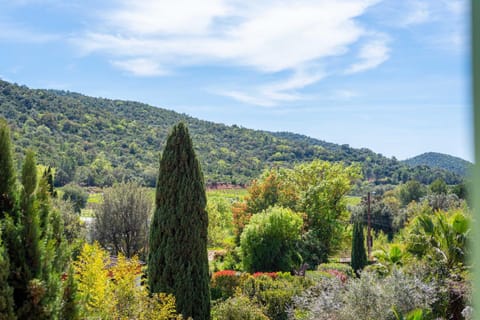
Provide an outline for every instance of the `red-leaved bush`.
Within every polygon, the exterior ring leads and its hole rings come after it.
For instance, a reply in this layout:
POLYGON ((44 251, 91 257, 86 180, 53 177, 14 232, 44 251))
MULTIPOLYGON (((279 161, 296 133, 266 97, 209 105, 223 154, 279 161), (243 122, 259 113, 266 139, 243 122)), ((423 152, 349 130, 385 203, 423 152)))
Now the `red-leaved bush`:
POLYGON ((215 272, 212 277, 211 284, 211 293, 212 299, 225 299, 233 297, 236 288, 239 284, 240 280, 240 273, 232 270, 220 270, 222 271, 215 272))
POLYGON ((215 279, 219 277, 227 277, 238 276, 237 272, 233 270, 222 270, 214 273, 212 278, 215 279))

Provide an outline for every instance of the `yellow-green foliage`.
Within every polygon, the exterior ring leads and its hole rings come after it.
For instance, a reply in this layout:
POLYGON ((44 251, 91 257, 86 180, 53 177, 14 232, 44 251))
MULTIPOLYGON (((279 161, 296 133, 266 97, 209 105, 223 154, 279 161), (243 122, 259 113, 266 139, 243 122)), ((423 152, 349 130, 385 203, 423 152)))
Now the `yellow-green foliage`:
POLYGON ((141 268, 138 258, 127 259, 122 254, 117 257, 116 263, 112 263, 107 253, 96 242, 93 245, 85 244, 79 257, 75 264, 75 278, 77 282, 77 299, 79 306, 81 319, 89 319, 94 318, 127 320, 131 319, 148 320, 170 320, 181 319, 181 316, 177 315, 175 308, 175 297, 161 293, 149 296, 147 289, 139 283, 142 275, 141 268))
POLYGON ((103 317, 112 314, 114 304, 112 303, 113 295, 111 288, 112 284, 108 276, 108 271, 106 266, 109 261, 107 253, 101 249, 97 243, 91 245, 85 243, 78 260, 74 263, 75 269, 75 277, 78 283, 77 291, 78 293, 78 299, 80 306, 80 314, 82 318, 93 317, 103 317), (104 302, 109 300, 109 304, 104 302))
POLYGON ((262 309, 256 305, 247 297, 240 295, 218 303, 213 306, 212 311, 212 319, 215 320, 268 320, 269 318, 263 314, 262 309))
POLYGON ((226 199, 218 197, 208 198, 207 205, 208 218, 209 222, 208 227, 208 248, 217 247, 225 248, 233 246, 233 219, 231 205, 226 199))
POLYGON ((362 198, 358 196, 346 196, 345 199, 346 204, 348 205, 355 206, 360 204, 362 198))
POLYGON ((103 198, 102 193, 90 193, 88 197, 87 203, 90 204, 101 204, 103 202, 103 198))

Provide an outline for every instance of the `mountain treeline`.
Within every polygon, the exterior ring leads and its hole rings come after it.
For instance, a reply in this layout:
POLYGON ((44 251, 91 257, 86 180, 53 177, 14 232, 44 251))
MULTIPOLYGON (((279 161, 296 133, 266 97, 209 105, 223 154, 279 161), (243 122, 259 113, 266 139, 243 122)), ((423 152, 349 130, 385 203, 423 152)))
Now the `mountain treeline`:
POLYGON ((461 176, 467 176, 469 172, 472 168, 473 164, 463 159, 449 155, 440 153, 432 152, 428 152, 405 160, 403 162, 412 167, 421 166, 421 165, 428 166, 433 168, 437 168, 444 169, 457 174, 461 176))
POLYGON ((395 184, 413 179, 428 184, 440 177, 449 184, 461 183, 462 177, 450 171, 424 166, 410 167, 394 158, 390 159, 367 149, 358 149, 326 142, 293 133, 276 133, 247 129, 235 125, 231 126, 200 120, 186 115, 136 102, 90 97, 76 93, 53 90, 32 89, 0 80, 0 116, 6 118, 10 124, 17 156, 23 156, 29 147, 36 151, 39 163, 55 168, 55 182, 60 186, 72 182, 87 186, 107 186, 117 181, 138 180, 149 187, 156 184, 159 152, 163 147, 169 128, 183 120, 188 126, 208 185, 223 184, 245 185, 267 168, 276 166, 291 167, 296 163, 318 159, 332 161, 343 161, 347 164, 357 162, 361 164, 364 178, 379 184, 395 184))

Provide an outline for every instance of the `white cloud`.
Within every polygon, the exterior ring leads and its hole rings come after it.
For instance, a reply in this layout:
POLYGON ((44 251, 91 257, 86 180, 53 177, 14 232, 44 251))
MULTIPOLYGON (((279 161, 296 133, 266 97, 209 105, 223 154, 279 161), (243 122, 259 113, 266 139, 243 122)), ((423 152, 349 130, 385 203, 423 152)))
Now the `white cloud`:
MULTIPOLYGON (((295 90, 303 88, 316 82, 325 77, 327 75, 321 70, 314 71, 310 70, 308 72, 304 68, 300 68, 292 74, 292 76, 284 80, 270 83, 251 88, 240 90, 217 90, 216 93, 221 95, 230 97, 241 102, 267 107, 275 106, 283 102, 295 101, 305 99, 305 96, 300 94, 295 90)), ((309 69, 315 69, 312 65, 309 69)))
POLYGON ((117 61, 111 61, 112 65, 119 68, 138 76, 154 76, 165 75, 167 72, 160 67, 156 62, 148 59, 140 58, 136 58, 138 59, 133 59, 117 61))
POLYGON ((359 57, 359 61, 353 64, 346 70, 346 74, 356 73, 368 70, 376 67, 388 60, 390 48, 386 45, 388 41, 386 37, 382 39, 375 39, 368 42, 361 47, 358 57, 359 57))
POLYGON ((119 8, 105 14, 103 18, 105 23, 115 29, 134 35, 168 35, 177 34, 181 35, 194 34, 200 35, 210 31, 211 26, 215 17, 220 17, 226 15, 228 11, 228 4, 221 0, 205 0, 200 4, 190 0, 162 1, 138 1, 122 0, 119 8))
POLYGON ((249 94, 243 92, 232 90, 225 90, 223 91, 218 91, 217 93, 221 95, 235 99, 235 100, 249 104, 266 107, 270 107, 275 105, 275 102, 271 100, 249 94))
POLYGON ((246 103, 264 106, 274 106, 281 103, 305 99, 300 90, 317 82, 326 76, 325 71, 313 66, 325 65, 325 59, 347 55, 353 44, 360 45, 359 61, 350 66, 348 73, 354 73, 377 67, 389 58, 387 41, 383 39, 372 40, 372 32, 355 20, 380 0, 272 0, 249 2, 237 0, 205 0, 200 6, 196 0, 180 0, 174 3, 154 0, 134 1, 120 0, 119 5, 109 10, 96 13, 98 20, 88 29, 71 39, 82 54, 101 54, 107 57, 113 66, 137 76, 163 76, 178 68, 205 64, 240 67, 246 67, 253 71, 271 75, 280 80, 239 88, 234 85, 222 84, 223 88, 214 90, 214 92, 246 103), (285 79, 283 73, 291 74, 285 79))
POLYGON ((178 66, 209 62, 233 64, 239 66, 247 66, 263 72, 274 72, 295 69, 304 64, 331 56, 341 55, 348 51, 348 46, 360 39, 366 32, 354 19, 363 14, 375 1, 368 0, 316 1, 312 0, 296 1, 285 1, 245 2, 232 0, 208 0, 200 6, 196 0, 183 0, 176 4, 154 1, 122 1, 121 6, 103 14, 99 13, 101 20, 97 26, 72 39, 84 54, 99 52, 113 57, 135 59, 141 57, 156 61, 159 65, 174 68, 178 66))

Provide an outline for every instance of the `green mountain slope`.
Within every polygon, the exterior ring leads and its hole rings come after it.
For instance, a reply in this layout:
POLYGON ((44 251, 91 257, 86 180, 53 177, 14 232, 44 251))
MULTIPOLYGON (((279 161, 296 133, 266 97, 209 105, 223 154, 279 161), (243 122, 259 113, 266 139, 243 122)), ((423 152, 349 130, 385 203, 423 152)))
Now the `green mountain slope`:
POLYGON ((448 183, 458 183, 462 178, 444 170, 422 166, 411 168, 394 159, 389 159, 366 149, 355 149, 330 143, 291 133, 276 133, 252 130, 236 126, 229 126, 201 120, 186 115, 136 102, 95 98, 64 91, 32 89, 0 80, 0 116, 5 117, 11 124, 17 155, 23 158, 26 148, 32 148, 38 153, 39 163, 56 167, 56 181, 60 185, 73 181, 85 185, 108 185, 116 181, 137 179, 152 187, 156 183, 159 155, 170 128, 180 120, 187 123, 208 183, 247 184, 266 168, 273 166, 291 166, 296 162, 312 160, 316 158, 333 161, 362 162, 365 177, 378 183, 396 183, 414 178, 427 184, 439 177, 443 177, 448 183))
POLYGON ((444 169, 457 174, 461 176, 467 176, 472 165, 472 163, 461 158, 445 154, 432 152, 429 152, 401 161, 410 166, 413 167, 421 165, 425 165, 434 168, 439 168, 444 169))

